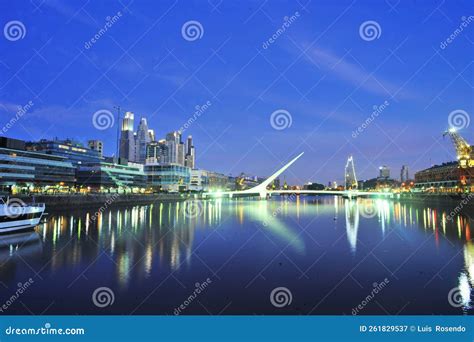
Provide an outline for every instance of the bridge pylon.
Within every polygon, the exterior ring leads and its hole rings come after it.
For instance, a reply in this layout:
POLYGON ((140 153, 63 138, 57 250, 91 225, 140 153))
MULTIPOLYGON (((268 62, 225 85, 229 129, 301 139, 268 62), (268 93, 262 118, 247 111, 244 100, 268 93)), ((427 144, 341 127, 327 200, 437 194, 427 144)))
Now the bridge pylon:
POLYGON ((345 190, 357 190, 358 188, 358 184, 356 176, 354 162, 352 154, 351 156, 349 156, 345 166, 345 171, 344 186, 345 190))

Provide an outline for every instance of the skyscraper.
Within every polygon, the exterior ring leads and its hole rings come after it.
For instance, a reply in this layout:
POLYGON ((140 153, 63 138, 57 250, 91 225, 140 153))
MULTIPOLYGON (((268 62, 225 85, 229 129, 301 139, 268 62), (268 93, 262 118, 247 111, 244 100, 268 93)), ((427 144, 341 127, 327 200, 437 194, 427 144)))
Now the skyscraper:
POLYGON ((184 165, 184 147, 181 141, 181 134, 177 131, 166 134, 166 143, 168 155, 168 163, 173 164, 177 164, 184 165), (182 164, 179 162, 182 161, 182 164))
POLYGON ((184 165, 191 168, 191 169, 195 168, 195 149, 193 144, 193 140, 191 135, 189 135, 186 141, 185 150, 185 158, 184 165))
POLYGON ((136 135, 135 146, 135 156, 134 161, 141 163, 145 163, 146 159, 147 151, 147 144, 150 143, 150 136, 146 118, 141 118, 136 135))
POLYGON ((149 129, 148 132, 149 137, 150 141, 150 142, 155 141, 155 133, 153 129, 149 129))
POLYGON ((155 163, 163 164, 167 164, 169 163, 168 158, 168 148, 164 139, 163 139, 159 141, 154 141, 150 142, 147 146, 147 155, 146 162, 152 164, 157 164, 155 163))
POLYGON ((119 156, 120 158, 124 158, 130 161, 135 161, 135 139, 133 130, 134 128, 134 116, 133 112, 126 112, 124 117, 122 121, 121 133, 120 137, 119 156))
POLYGON ((390 178, 390 168, 388 166, 384 165, 379 167, 379 178, 388 179, 390 178))
POLYGON ((401 182, 405 182, 409 180, 409 170, 407 165, 403 165, 401 169, 400 176, 400 180, 401 182))

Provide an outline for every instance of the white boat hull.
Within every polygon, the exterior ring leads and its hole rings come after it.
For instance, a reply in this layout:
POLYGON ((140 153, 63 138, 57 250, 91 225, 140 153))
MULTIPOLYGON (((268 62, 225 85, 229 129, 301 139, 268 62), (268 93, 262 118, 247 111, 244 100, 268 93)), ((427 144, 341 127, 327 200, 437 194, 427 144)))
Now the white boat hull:
POLYGON ((16 207, 13 209, 6 204, 4 205, 0 205, 0 233, 9 232, 33 228, 39 224, 45 209, 44 204, 27 205, 20 207, 16 207))

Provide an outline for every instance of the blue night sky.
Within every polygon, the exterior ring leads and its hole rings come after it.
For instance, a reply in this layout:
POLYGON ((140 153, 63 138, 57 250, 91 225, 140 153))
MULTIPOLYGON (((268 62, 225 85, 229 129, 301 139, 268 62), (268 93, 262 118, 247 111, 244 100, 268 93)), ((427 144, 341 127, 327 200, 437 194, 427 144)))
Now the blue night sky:
MULTIPOLYGON (((461 109, 468 115, 474 113, 473 92, 474 19, 442 49, 440 45, 474 13, 473 1, 362 1, 308 1, 129 1, 0 1, 0 28, 15 20, 24 24, 26 34, 19 40, 6 39, 6 32, 0 38, 0 128, 14 117, 18 106, 33 102, 32 108, 8 129, 4 136, 29 140, 47 138, 102 139, 107 155, 114 154, 116 128, 101 130, 94 128, 92 117, 99 110, 111 110, 115 104, 135 113, 136 121, 143 115, 159 137, 182 126, 193 115, 196 106, 210 101, 211 105, 183 134, 192 134, 195 142, 198 167, 236 175, 242 171, 264 177, 302 150, 306 153, 286 174, 286 180, 294 182, 341 180, 347 155, 353 154, 358 175, 362 179, 376 177, 380 164, 391 166, 393 178, 398 178, 401 165, 408 164, 411 174, 432 164, 452 160, 455 154, 450 141, 441 135, 448 126, 448 114, 461 109), (270 117, 275 110, 286 110, 291 116, 291 126, 277 131, 271 126, 270 117), (191 19, 202 25, 202 36, 192 42, 183 38, 182 26, 191 19), (380 27, 378 39, 363 40, 358 28, 367 21, 375 21, 380 27), (353 133, 371 115, 374 105, 381 105, 386 101, 390 104, 354 139, 353 133), (122 14, 88 50, 85 46, 118 11, 122 14), (284 32, 276 33, 288 18, 293 17, 284 32), (277 39, 263 47, 274 34, 277 39)), ((460 131, 473 144, 472 125, 460 131)))

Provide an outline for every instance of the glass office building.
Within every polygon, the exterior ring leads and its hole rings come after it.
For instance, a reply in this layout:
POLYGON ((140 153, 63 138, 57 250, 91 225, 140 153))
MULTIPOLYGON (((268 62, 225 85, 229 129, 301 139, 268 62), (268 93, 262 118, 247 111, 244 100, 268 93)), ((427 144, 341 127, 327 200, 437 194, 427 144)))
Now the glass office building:
POLYGON ((78 186, 86 187, 96 191, 101 191, 106 192, 110 191, 129 192, 138 192, 145 189, 146 187, 147 178, 143 170, 143 165, 130 163, 126 165, 103 162, 98 163, 87 163, 78 166, 77 173, 77 182, 78 186))
POLYGON ((174 164, 161 165, 159 164, 147 164, 145 167, 145 173, 147 176, 148 186, 152 188, 155 191, 168 191, 172 192, 185 191, 189 189, 191 174, 191 168, 174 164))
POLYGON ((44 191, 51 187, 68 186, 73 186, 75 182, 75 167, 64 157, 29 151, 25 151, 25 142, 17 139, 2 138, 0 141, 0 187, 3 192, 8 192, 19 191, 23 188, 28 188, 29 190, 44 191))
POLYGON ((83 146, 82 144, 69 139, 63 140, 49 140, 43 139, 38 142, 30 142, 26 143, 26 149, 32 151, 40 152, 67 158, 72 164, 77 165, 85 163, 99 162, 103 160, 100 154, 100 151, 83 146))

